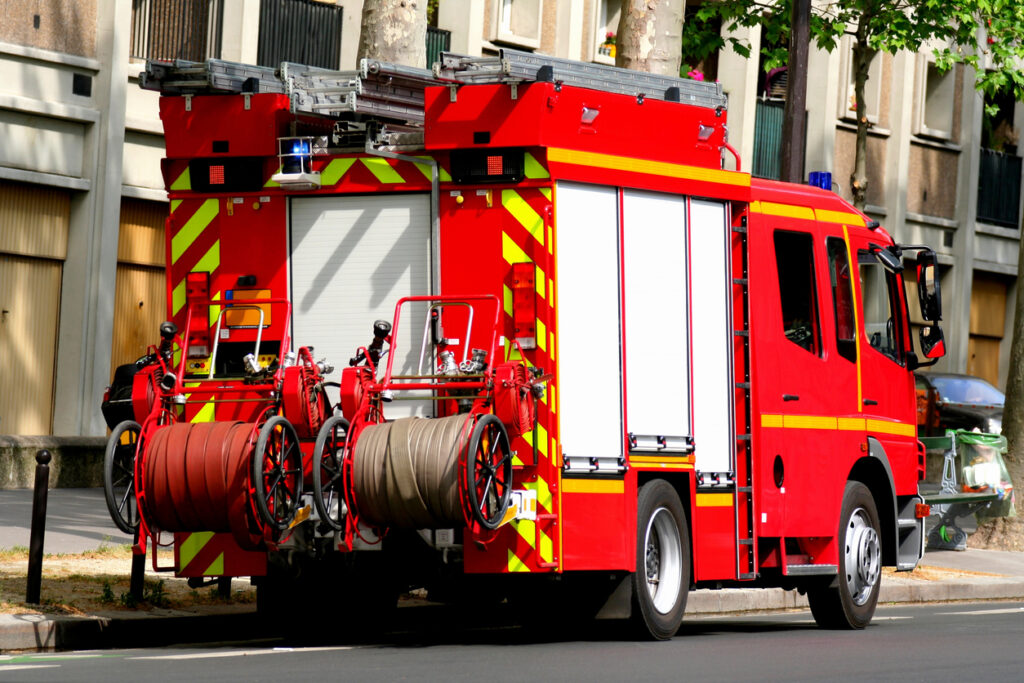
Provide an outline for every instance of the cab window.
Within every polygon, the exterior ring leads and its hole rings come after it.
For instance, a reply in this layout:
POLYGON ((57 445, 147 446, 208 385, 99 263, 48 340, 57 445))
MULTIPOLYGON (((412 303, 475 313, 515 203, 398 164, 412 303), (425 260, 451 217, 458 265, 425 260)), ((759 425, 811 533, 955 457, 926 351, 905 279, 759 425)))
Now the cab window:
POLYGON ((827 240, 828 260, 836 329, 836 341, 838 353, 844 358, 852 362, 856 362, 856 329, 853 302, 853 288, 846 242, 842 239, 830 236, 827 240))
POLYGON ((865 333, 870 346, 895 362, 902 364, 902 336, 893 303, 898 290, 894 275, 888 273, 870 252, 863 250, 858 253, 858 268, 860 276, 865 333))
POLYGON ((775 231, 774 242, 780 291, 780 300, 782 312, 783 333, 790 342, 817 356, 821 356, 820 330, 816 294, 812 236, 807 233, 783 231, 775 231))

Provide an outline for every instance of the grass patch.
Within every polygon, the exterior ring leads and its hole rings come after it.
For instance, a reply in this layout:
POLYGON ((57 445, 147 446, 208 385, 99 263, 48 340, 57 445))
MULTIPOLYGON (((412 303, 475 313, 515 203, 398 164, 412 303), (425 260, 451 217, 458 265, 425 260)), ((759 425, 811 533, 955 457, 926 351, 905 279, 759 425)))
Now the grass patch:
POLYGON ((17 545, 10 548, 6 548, 0 549, 0 561, 8 561, 27 560, 29 552, 29 547, 17 545))

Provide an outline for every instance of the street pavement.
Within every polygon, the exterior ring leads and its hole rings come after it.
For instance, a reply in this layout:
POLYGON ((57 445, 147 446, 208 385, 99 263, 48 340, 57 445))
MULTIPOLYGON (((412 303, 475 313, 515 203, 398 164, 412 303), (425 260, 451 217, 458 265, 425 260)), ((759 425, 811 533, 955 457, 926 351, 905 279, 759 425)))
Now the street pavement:
MULTIPOLYGON (((105 503, 103 490, 99 488, 55 488, 48 491, 44 553, 50 554, 67 553, 79 553, 96 549, 105 545, 119 545, 132 543, 132 537, 125 534, 113 524, 105 503)), ((0 549, 10 549, 16 547, 29 547, 33 498, 33 491, 28 489, 0 490, 0 549)))
POLYGON ((574 629, 541 632, 525 627, 484 628, 458 620, 436 621, 415 631, 394 629, 366 643, 342 639, 327 644, 269 639, 259 642, 215 642, 189 646, 154 646, 87 651, 0 655, 0 679, 7 683, 66 681, 121 681, 165 683, 284 681, 441 681, 448 683, 551 681, 627 681, 631 683, 681 681, 784 683, 855 680, 943 683, 1021 681, 1019 646, 1024 636, 1024 601, 981 604, 880 605, 871 626, 859 632, 837 632, 817 628, 807 611, 687 617, 676 637, 666 642, 634 642, 611 631, 580 632, 574 629))
MULTIPOLYGON (((253 622, 253 605, 242 605, 225 613, 223 606, 198 607, 188 612, 165 610, 82 618, 0 615, 0 650, 44 650, 89 647, 122 647, 134 644, 182 642, 182 637, 197 642, 231 631, 236 625, 253 622)), ((884 573, 879 604, 1024 599, 1024 553, 976 550, 927 552, 920 565, 936 569, 923 577, 905 573, 884 573)), ((129 544, 132 539, 118 530, 109 519, 101 489, 56 489, 49 491, 45 553, 77 553, 107 545, 129 544)), ((753 589, 693 590, 688 597, 687 614, 692 616, 806 608, 806 600, 795 591, 753 589)), ((29 545, 32 501, 32 491, 3 489, 0 493, 0 549, 29 545)))

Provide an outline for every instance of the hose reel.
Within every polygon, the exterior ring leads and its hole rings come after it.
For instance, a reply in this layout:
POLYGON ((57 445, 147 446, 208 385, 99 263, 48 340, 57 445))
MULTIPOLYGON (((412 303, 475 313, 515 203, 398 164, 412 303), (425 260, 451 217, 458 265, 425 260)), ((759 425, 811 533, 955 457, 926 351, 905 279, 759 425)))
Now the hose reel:
POLYGON ((507 432, 499 420, 492 415, 461 414, 438 419, 406 418, 387 423, 367 426, 360 434, 353 455, 353 492, 361 519, 377 526, 418 529, 455 527, 464 524, 493 529, 501 524, 511 500, 512 463, 507 432))
POLYGON ((240 547, 250 550, 262 549, 266 539, 274 539, 279 532, 287 528, 294 515, 301 492, 302 478, 301 453, 294 430, 285 418, 277 416, 263 424, 239 422, 177 423, 156 430, 149 436, 141 469, 145 493, 140 508, 148 528, 171 532, 209 531, 232 534, 240 547))

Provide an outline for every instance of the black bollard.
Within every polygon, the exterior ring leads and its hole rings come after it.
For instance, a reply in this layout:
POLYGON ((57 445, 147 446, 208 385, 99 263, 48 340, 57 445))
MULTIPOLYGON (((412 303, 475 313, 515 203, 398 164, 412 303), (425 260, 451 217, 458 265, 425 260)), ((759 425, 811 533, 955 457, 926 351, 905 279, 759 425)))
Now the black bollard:
MULTIPOLYGON (((142 602, 144 595, 144 579, 146 555, 133 553, 130 578, 130 593, 137 602, 142 602)), ((139 547, 140 535, 139 528, 136 528, 134 534, 134 543, 133 548, 139 547)))
POLYGON ((34 489, 28 569, 26 602, 32 604, 40 604, 41 577, 45 531, 46 510, 47 506, 50 452, 44 449, 39 451, 36 456, 37 463, 34 489))

